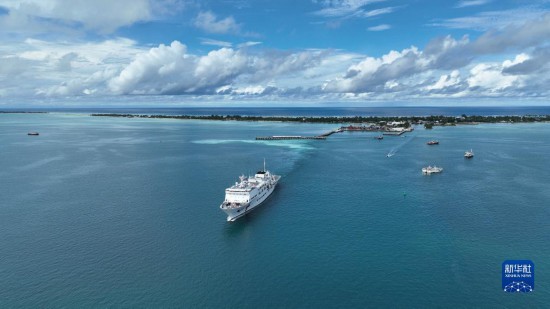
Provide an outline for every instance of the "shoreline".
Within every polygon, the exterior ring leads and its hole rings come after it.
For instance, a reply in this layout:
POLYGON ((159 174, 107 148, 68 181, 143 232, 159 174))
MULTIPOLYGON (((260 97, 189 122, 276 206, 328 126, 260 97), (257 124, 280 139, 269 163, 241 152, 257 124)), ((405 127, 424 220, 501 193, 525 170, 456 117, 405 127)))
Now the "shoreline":
POLYGON ((426 116, 323 116, 319 117, 309 116, 252 116, 230 115, 187 115, 135 114, 113 113, 96 113, 88 115, 94 117, 138 118, 154 119, 204 120, 225 121, 271 122, 315 123, 343 124, 341 123, 361 123, 402 122, 417 125, 424 125, 428 128, 432 126, 475 125, 481 123, 523 123, 550 122, 550 115, 499 116, 462 115, 457 117, 440 115, 426 116))

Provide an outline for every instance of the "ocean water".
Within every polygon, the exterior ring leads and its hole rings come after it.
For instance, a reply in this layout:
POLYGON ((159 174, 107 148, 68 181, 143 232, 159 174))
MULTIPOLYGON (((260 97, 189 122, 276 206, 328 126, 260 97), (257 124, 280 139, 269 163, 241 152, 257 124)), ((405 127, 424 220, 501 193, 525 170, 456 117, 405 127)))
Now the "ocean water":
MULTIPOLYGON (((254 116, 289 116, 298 117, 302 116, 317 117, 344 116, 425 116, 435 115, 458 116, 463 114, 470 115, 481 115, 485 116, 502 115, 545 115, 550 114, 550 106, 507 106, 509 107, 473 106, 452 107, 446 106, 420 106, 398 107, 343 107, 338 106, 334 107, 256 107, 252 108, 248 107, 184 107, 170 108, 166 107, 132 108, 122 108, 118 107, 108 108, 58 108, 54 109, 50 108, 30 108, 24 109, 30 111, 50 111, 66 113, 115 113, 138 114, 183 115, 231 115, 254 116)), ((11 110, 21 110, 13 107, 11 110)))
POLYGON ((437 127, 430 131, 419 127, 408 135, 374 140, 378 133, 348 132, 334 135, 324 141, 255 141, 254 136, 277 135, 314 135, 333 129, 335 125, 255 122, 232 122, 102 118, 72 113, 45 114, 0 114, 0 279, 0 307, 234 307, 257 308, 282 307, 547 307, 550 302, 550 163, 550 124, 483 124, 475 126, 437 127), (264 157, 271 172, 283 175, 279 187, 265 204, 239 221, 229 224, 218 207, 224 197, 224 189, 237 180, 238 175, 252 173, 262 167, 264 157), (501 291, 501 263, 508 259, 531 259, 536 265, 535 291, 529 294, 508 294, 501 291), (445 169, 440 175, 422 176, 420 168, 433 163, 445 169), (472 148, 475 158, 466 161, 462 154, 472 148), (439 146, 425 145, 432 138, 441 141, 439 146), (39 131, 41 136, 26 136, 28 131, 39 131), (392 158, 385 157, 390 150, 396 153, 392 158))

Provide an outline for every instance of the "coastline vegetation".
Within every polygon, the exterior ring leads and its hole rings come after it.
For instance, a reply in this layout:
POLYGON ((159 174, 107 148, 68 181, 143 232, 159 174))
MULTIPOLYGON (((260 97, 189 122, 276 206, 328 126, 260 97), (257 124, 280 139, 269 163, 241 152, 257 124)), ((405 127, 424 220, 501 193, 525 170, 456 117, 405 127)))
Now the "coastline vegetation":
POLYGON ((429 116, 328 116, 324 117, 312 116, 301 116, 297 117, 293 116, 253 116, 231 115, 163 115, 132 114, 104 113, 90 114, 95 117, 113 117, 136 118, 149 118, 172 119, 195 120, 237 121, 261 121, 284 122, 321 123, 377 123, 400 122, 417 125, 422 124, 427 128, 435 126, 449 126, 464 124, 491 123, 519 123, 546 122, 550 122, 550 115, 499 116, 485 116, 473 115, 469 116, 464 114, 458 117, 441 115, 437 116, 433 115, 429 116))

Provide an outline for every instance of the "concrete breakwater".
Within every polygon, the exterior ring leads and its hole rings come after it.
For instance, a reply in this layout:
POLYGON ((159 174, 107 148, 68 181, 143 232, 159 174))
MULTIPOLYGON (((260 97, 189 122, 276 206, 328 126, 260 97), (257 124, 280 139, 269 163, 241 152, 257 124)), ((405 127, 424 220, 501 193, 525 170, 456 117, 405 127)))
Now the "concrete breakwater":
POLYGON ((282 136, 262 136, 254 138, 257 140, 300 140, 304 139, 315 140, 324 140, 328 137, 336 133, 340 133, 348 131, 351 132, 383 132, 384 135, 393 135, 398 136, 403 134, 415 130, 411 127, 405 128, 400 127, 372 126, 351 126, 344 126, 337 129, 326 132, 317 136, 300 136, 296 135, 282 136))
POLYGON ((257 140, 299 140, 306 139, 323 140, 327 138, 324 136, 262 136, 254 138, 257 140))

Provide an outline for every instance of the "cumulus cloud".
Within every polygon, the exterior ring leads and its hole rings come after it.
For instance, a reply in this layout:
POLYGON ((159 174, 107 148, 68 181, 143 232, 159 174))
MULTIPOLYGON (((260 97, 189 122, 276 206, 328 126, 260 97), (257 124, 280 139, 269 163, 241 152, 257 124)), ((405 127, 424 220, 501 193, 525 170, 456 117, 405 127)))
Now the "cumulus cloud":
POLYGON ((427 64, 424 60, 420 51, 415 46, 400 52, 393 51, 379 58, 369 57, 349 68, 343 78, 331 81, 324 85, 324 90, 330 92, 367 92, 382 91, 386 82, 417 73, 422 71, 427 64))
POLYGON ((57 69, 60 71, 70 71, 72 68, 72 63, 78 58, 78 54, 74 52, 69 52, 62 56, 57 60, 57 69))
MULTIPOLYGON (((326 82, 322 90, 327 92, 354 93, 383 93, 396 90, 395 81, 404 80, 426 72, 434 72, 440 70, 456 70, 449 75, 442 76, 436 84, 422 87, 429 91, 439 90, 451 86, 459 86, 457 69, 466 67, 475 59, 480 56, 504 52, 509 50, 530 48, 534 46, 543 45, 550 40, 550 14, 546 14, 541 18, 526 22, 521 25, 512 25, 498 31, 490 31, 482 35, 474 41, 470 41, 467 36, 457 40, 449 36, 435 39, 428 43, 423 51, 413 47, 399 51, 391 51, 379 58, 367 57, 358 63, 349 67, 343 76, 326 82)), ((470 76, 467 81, 470 88, 484 89, 490 92, 498 91, 511 87, 522 87, 521 79, 516 76, 512 76, 512 71, 518 73, 522 70, 527 71, 534 68, 534 61, 538 64, 548 59, 548 52, 542 52, 547 49, 540 47, 537 51, 537 57, 530 61, 519 61, 497 65, 479 64, 470 69, 470 76)))
POLYGON ((461 82, 460 78, 460 74, 458 70, 453 70, 450 74, 446 74, 442 75, 436 83, 432 85, 426 86, 426 90, 430 91, 431 90, 440 90, 456 86, 460 84, 461 82))
POLYGON ((513 61, 506 63, 502 72, 506 74, 517 75, 523 75, 546 71, 548 71, 550 67, 550 49, 546 48, 538 48, 530 55, 522 54, 513 61))
POLYGON ((515 76, 507 75, 502 74, 502 70, 501 66, 497 65, 486 64, 482 63, 475 66, 470 70, 470 76, 467 80, 468 84, 470 88, 481 88, 490 92, 496 92, 514 86, 514 84, 519 83, 516 85, 520 86, 520 81, 519 77, 515 76))
POLYGON ((16 96, 27 95, 78 95, 96 93, 107 94, 109 92, 104 82, 116 75, 122 68, 122 64, 126 64, 138 54, 142 52, 142 48, 135 45, 134 41, 126 39, 117 39, 94 43, 49 42, 33 39, 28 39, 23 42, 5 45, 0 48, 0 81, 2 92, 6 95, 16 96))
POLYGON ((174 75, 184 78, 180 83, 184 82, 192 76, 192 71, 194 59, 185 56, 186 51, 186 47, 175 40, 169 47, 162 44, 159 47, 153 48, 146 53, 139 54, 129 65, 122 70, 120 74, 109 82, 109 87, 113 92, 121 94, 134 93, 141 94, 170 92, 175 86, 175 82, 170 82, 170 78, 174 75))
POLYGON ((236 50, 229 48, 214 50, 203 56, 188 53, 186 46, 175 40, 170 46, 161 45, 139 55, 115 77, 109 81, 109 87, 114 93, 125 94, 208 94, 214 93, 225 86, 241 83, 247 84, 260 82, 302 71, 308 68, 319 64, 327 52, 315 51, 309 51, 294 53, 285 53, 249 54, 244 50, 236 50))
POLYGON ((400 50, 390 51, 377 57, 338 50, 323 50, 317 49, 290 51, 254 48, 247 48, 260 42, 237 44, 204 38, 201 43, 217 47, 206 53, 193 52, 177 40, 167 45, 161 44, 152 48, 141 46, 131 40, 121 38, 96 42, 69 42, 62 40, 50 42, 32 39, 19 43, 0 46, 0 95, 5 96, 20 93, 31 93, 45 96, 158 95, 186 95, 190 98, 219 96, 225 98, 239 97, 286 98, 312 98, 326 100, 391 100, 397 98, 427 98, 474 97, 505 95, 510 98, 524 96, 543 97, 548 95, 550 53, 547 47, 550 42, 549 17, 545 16, 485 33, 473 40, 466 36, 459 38, 448 36, 433 39, 422 48, 413 46, 400 50))

